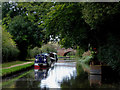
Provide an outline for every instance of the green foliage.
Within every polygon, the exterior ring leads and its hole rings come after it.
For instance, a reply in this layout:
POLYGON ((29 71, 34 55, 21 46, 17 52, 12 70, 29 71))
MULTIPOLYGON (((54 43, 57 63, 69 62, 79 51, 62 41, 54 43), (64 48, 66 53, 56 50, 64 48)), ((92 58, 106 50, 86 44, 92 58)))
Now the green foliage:
POLYGON ((79 3, 56 3, 51 9, 49 13, 47 13, 47 17, 49 17, 45 20, 45 24, 48 37, 50 34, 52 38, 59 37, 60 39, 60 45, 61 43, 64 47, 68 48, 69 47, 74 47, 74 45, 79 45, 83 47, 84 48, 86 48, 86 44, 88 43, 87 31, 89 27, 84 21, 82 18, 81 7, 79 3))
POLYGON ((68 53, 67 56, 74 57, 76 53, 72 51, 68 53))
POLYGON ((17 59, 18 53, 19 55, 19 50, 17 48, 15 43, 12 38, 12 37, 9 33, 4 30, 2 30, 2 60, 3 62, 10 61, 17 59))
MULTIPOLYGON (((19 2, 18 4, 18 8, 22 8, 24 11, 23 16, 28 22, 32 22, 31 23, 30 25, 35 27, 32 27, 32 29, 34 32, 36 28, 37 29, 36 33, 35 31, 36 35, 33 35, 39 38, 41 40, 38 40, 44 43, 47 43, 49 41, 49 37, 46 37, 45 31, 46 32, 45 28, 46 28, 44 25, 46 17, 47 12, 48 12, 54 3, 50 2, 52 3, 40 2, 29 2, 23 3, 25 2, 19 2)), ((35 46, 40 46, 38 44, 35 46)), ((43 43, 39 43, 40 45, 43 43)))
POLYGON ((27 57, 30 58, 32 58, 36 56, 37 54, 44 53, 57 52, 56 48, 55 50, 56 46, 52 44, 47 44, 43 45, 40 49, 39 47, 35 47, 32 49, 28 49, 28 53, 27 57))
POLYGON ((77 50, 76 55, 78 57, 82 57, 82 55, 85 51, 85 50, 81 48, 78 46, 77 45, 77 49, 76 52, 77 50))
POLYGON ((47 45, 43 45, 41 48, 42 52, 47 53, 53 52, 57 52, 56 47, 55 45, 49 44, 45 44, 47 45))
POLYGON ((92 58, 92 56, 83 56, 80 60, 82 63, 89 64, 89 63, 92 58))
POLYGON ((26 21, 25 21, 24 17, 20 16, 15 16, 17 17, 14 17, 12 21, 9 25, 9 32, 13 35, 13 39, 15 40, 18 45, 19 50, 21 51, 20 56, 21 61, 23 58, 24 60, 27 55, 27 51, 28 47, 41 46, 42 40, 41 41, 42 37, 42 32, 33 25, 30 24, 32 23, 30 23, 26 21))
MULTIPOLYGON (((17 3, 4 3, 3 6, 3 14, 4 12, 3 19, 3 25, 7 31, 9 31, 15 41, 17 45, 20 50, 20 56, 24 57, 24 59, 27 55, 27 51, 29 46, 29 49, 37 46, 40 47, 44 42, 45 44, 50 40, 57 40, 56 37, 60 39, 59 44, 62 44, 62 46, 67 48, 69 47, 76 48, 77 45, 81 48, 78 48, 77 52, 77 56, 81 56, 84 51, 88 50, 88 43, 92 48, 96 47, 99 53, 99 57, 98 59, 102 60, 113 67, 113 68, 117 68, 118 67, 117 63, 119 63, 119 56, 117 59, 117 55, 119 48, 120 41, 119 43, 120 35, 119 28, 120 22, 120 3, 70 3, 72 2, 66 3, 57 3, 59 2, 53 3, 40 2, 38 3, 34 2, 30 2, 22 3, 24 2, 19 2, 17 3), (110 50, 104 50, 104 47, 108 48, 110 50), (110 54, 107 52, 113 52, 116 54, 110 54), (106 53, 103 55, 104 59, 103 57, 102 59, 102 53, 106 53), (118 51, 116 48, 111 48, 114 47, 118 47, 118 51), (12 7, 12 9, 8 8, 12 7)), ((49 46, 44 46, 44 48, 42 48, 43 52, 48 52, 52 51, 52 49, 47 47, 52 47, 48 45, 49 46)))
POLYGON ((83 17, 85 21, 91 28, 92 29, 89 35, 90 35, 91 45, 92 47, 96 47, 98 50, 98 60, 109 65, 114 69, 120 70, 119 66, 120 62, 119 52, 120 50, 119 51, 120 40, 119 42, 120 36, 120 31, 119 33, 120 26, 119 28, 120 22, 120 11, 119 13, 120 7, 120 3, 82 3, 83 9, 82 8, 83 17))
POLYGON ((90 43, 92 47, 97 47, 107 44, 104 42, 107 42, 107 39, 110 33, 114 35, 114 33, 117 37, 120 33, 118 29, 120 29, 119 24, 120 26, 120 11, 119 13, 120 7, 120 3, 82 3, 81 5, 83 6, 82 10, 83 16, 84 19, 87 24, 91 27, 91 31, 89 33, 90 43))
POLYGON ((33 47, 35 48, 28 50, 28 56, 26 57, 31 58, 32 58, 36 56, 36 55, 41 53, 41 51, 42 53, 41 48, 37 47, 33 47))
POLYGON ((14 2, 15 3, 4 2, 2 8, 3 6, 3 13, 5 14, 3 18, 3 23, 2 23, 6 30, 10 32, 10 33, 13 37, 13 38, 17 44, 18 47, 20 51, 20 54, 19 59, 23 60, 25 59, 27 55, 27 51, 28 47, 31 48, 38 46, 41 47, 42 43, 46 43, 48 42, 48 38, 46 38, 45 33, 45 27, 40 24, 44 23, 43 20, 43 19, 46 13, 49 9, 46 8, 52 7, 50 6, 54 3, 44 3, 38 2, 40 3, 28 2, 16 2, 18 3, 14 2), (8 12, 5 12, 6 11, 8 12))
POLYGON ((99 60, 109 65, 114 69, 118 71, 120 71, 120 66, 119 68, 120 64, 120 49, 119 45, 115 44, 111 45, 108 44, 108 45, 101 46, 99 49, 99 53, 98 56, 99 60))
MULTIPOLYGON (((81 4, 83 7, 82 11, 84 20, 92 27, 90 28, 97 29, 95 28, 100 28, 101 26, 102 25, 107 23, 104 21, 109 20, 111 23, 111 20, 114 21, 114 19, 112 19, 116 17, 113 17, 116 13, 116 15, 119 14, 120 14, 119 10, 120 8, 120 3, 83 3, 81 4)), ((119 18, 118 16, 117 18, 119 18)))

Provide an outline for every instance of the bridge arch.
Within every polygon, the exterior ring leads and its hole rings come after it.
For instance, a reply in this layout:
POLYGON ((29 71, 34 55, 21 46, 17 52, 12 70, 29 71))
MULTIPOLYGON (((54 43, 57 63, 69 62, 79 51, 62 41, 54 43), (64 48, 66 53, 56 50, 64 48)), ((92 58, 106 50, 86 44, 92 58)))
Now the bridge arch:
POLYGON ((64 56, 66 56, 68 53, 74 51, 72 52, 76 52, 76 50, 69 48, 68 49, 62 48, 63 49, 60 48, 58 49, 57 50, 57 55, 64 56))
POLYGON ((62 55, 65 56, 70 52, 73 52, 71 51, 67 51, 69 52, 66 52, 62 55))

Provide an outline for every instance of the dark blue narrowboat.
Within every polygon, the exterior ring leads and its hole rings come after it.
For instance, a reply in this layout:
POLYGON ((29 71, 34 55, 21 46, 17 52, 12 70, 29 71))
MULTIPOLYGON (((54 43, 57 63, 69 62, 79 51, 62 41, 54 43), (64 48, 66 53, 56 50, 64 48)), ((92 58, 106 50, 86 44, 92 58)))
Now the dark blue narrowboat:
POLYGON ((49 56, 49 54, 45 53, 44 53, 37 55, 35 58, 34 67, 36 68, 50 66, 51 64, 51 60, 49 56))

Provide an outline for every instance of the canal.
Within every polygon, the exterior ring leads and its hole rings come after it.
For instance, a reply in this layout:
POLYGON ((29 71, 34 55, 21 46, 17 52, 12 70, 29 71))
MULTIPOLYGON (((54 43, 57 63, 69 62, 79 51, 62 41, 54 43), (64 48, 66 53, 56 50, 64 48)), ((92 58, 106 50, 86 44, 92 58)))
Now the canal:
POLYGON ((39 69, 30 68, 32 69, 18 74, 11 77, 6 78, 2 80, 2 88, 44 88, 42 89, 47 88, 120 88, 120 82, 119 77, 112 77, 107 78, 106 76, 104 79, 102 75, 91 75, 86 72, 87 68, 89 68, 89 65, 88 67, 84 65, 84 67, 81 66, 83 65, 78 64, 73 60, 59 60, 58 62, 54 64, 55 65, 50 68, 45 68, 38 70, 39 69), (84 68, 85 66, 86 68, 86 69, 84 68))

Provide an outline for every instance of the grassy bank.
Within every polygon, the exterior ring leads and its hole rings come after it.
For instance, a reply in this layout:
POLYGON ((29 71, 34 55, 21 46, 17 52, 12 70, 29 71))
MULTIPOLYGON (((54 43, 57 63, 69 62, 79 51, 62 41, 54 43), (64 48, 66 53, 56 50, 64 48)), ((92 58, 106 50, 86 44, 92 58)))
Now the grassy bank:
POLYGON ((18 64, 22 64, 30 61, 34 61, 34 58, 30 59, 26 59, 25 61, 17 61, 7 62, 0 64, 2 67, 3 68, 12 66, 18 64))
MULTIPOLYGON (((0 72, 1 75, 0 76, 3 76, 1 77, 6 76, 12 74, 16 72, 18 72, 32 66, 34 63, 33 61, 32 63, 26 64, 19 66, 8 68, 7 69, 3 68, 4 69, 0 70, 1 74, 0 72)), ((19 64, 22 63, 24 62, 19 62, 19 64)), ((15 63, 11 63, 14 65, 15 65, 15 63)), ((10 66, 9 63, 8 65, 10 66)), ((6 64, 7 64, 7 63, 6 62, 6 64)), ((6 65, 5 64, 5 66, 6 66, 6 65)))
POLYGON ((10 62, 4 63, 2 65, 2 68, 9 67, 13 65, 20 64, 22 64, 26 62, 27 61, 14 61, 10 62))

